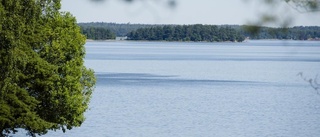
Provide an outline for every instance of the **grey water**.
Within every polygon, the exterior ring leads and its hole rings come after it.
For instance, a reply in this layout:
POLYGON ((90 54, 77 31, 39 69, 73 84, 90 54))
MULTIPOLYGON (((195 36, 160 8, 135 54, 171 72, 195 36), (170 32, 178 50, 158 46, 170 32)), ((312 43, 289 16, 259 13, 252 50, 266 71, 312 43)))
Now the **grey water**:
POLYGON ((249 41, 241 43, 212 43, 190 42, 152 42, 108 41, 106 42, 86 42, 86 54, 85 62, 86 66, 95 70, 98 82, 92 97, 89 109, 85 114, 86 120, 81 127, 75 128, 65 133, 61 131, 51 131, 46 136, 107 137, 229 137, 316 137, 320 136, 320 95, 298 74, 302 73, 304 78, 315 78, 320 71, 320 41, 249 41))

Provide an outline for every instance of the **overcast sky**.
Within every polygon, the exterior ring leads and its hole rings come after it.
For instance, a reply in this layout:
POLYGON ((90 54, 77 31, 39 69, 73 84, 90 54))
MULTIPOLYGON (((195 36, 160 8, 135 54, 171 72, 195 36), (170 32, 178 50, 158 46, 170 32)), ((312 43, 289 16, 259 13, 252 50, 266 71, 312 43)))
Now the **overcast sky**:
POLYGON ((271 7, 267 7, 258 0, 183 0, 176 0, 176 6, 173 8, 168 5, 168 0, 136 0, 136 2, 130 3, 125 2, 122 0, 106 0, 103 2, 91 2, 94 0, 62 0, 62 11, 69 11, 76 17, 78 22, 105 22, 128 23, 155 24, 213 24, 217 25, 226 24, 246 24, 257 21, 262 13, 267 13, 277 15, 278 18, 285 19, 289 17, 293 18, 290 25, 299 25, 308 26, 313 25, 320 26, 320 12, 306 13, 302 13, 295 10, 286 3, 278 4, 271 7))

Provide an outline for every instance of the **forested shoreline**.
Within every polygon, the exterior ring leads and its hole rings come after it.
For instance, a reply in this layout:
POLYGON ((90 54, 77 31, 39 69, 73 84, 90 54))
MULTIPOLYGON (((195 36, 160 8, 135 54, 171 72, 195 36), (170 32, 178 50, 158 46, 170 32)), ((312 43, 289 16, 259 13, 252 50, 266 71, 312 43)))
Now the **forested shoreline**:
POLYGON ((116 39, 116 37, 126 37, 130 40, 136 40, 159 41, 195 41, 218 42, 229 41, 236 42, 240 42, 246 39, 245 38, 257 40, 266 39, 294 40, 319 40, 320 36, 320 26, 298 26, 286 28, 277 28, 256 26, 238 25, 204 25, 200 24, 190 25, 162 25, 140 24, 132 24, 128 23, 124 24, 97 22, 92 22, 90 23, 77 23, 81 27, 81 31, 88 39, 97 40, 109 40, 116 39))
POLYGON ((127 34, 128 40, 138 40, 159 41, 195 41, 218 42, 225 41, 240 42, 244 40, 246 38, 234 29, 230 27, 221 27, 214 25, 204 25, 198 24, 196 25, 171 25, 159 26, 147 28, 140 28, 127 34))
POLYGON ((87 39, 100 40, 115 39, 116 37, 116 35, 111 31, 107 28, 99 27, 81 27, 81 33, 87 37, 87 39))

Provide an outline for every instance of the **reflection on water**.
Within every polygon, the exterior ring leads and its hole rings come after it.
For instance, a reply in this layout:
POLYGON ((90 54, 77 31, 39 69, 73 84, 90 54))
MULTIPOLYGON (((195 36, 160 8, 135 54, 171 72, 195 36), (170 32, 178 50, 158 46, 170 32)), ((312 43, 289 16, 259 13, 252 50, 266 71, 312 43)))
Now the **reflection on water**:
POLYGON ((179 78, 176 76, 165 76, 148 74, 138 73, 116 73, 98 74, 100 73, 96 74, 96 75, 98 79, 98 85, 105 86, 111 85, 114 86, 114 85, 121 86, 126 86, 130 85, 132 86, 159 85, 161 86, 167 84, 177 85, 182 84, 210 84, 208 85, 221 83, 224 84, 232 84, 230 83, 237 84, 261 84, 264 82, 252 81, 247 81, 227 80, 211 80, 191 79, 183 79, 179 78))

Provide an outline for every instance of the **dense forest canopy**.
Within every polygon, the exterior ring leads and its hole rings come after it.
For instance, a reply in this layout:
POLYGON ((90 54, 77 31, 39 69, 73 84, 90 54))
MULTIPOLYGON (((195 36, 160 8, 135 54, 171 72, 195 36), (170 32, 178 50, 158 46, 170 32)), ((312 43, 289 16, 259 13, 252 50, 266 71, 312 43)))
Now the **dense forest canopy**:
POLYGON ((107 28, 99 27, 81 27, 81 33, 87 37, 89 39, 98 40, 115 39, 116 37, 116 35, 108 29, 107 28))
POLYGON ((132 24, 128 23, 124 24, 111 23, 97 22, 92 22, 90 23, 79 23, 82 29, 82 33, 89 39, 99 40, 114 39, 115 36, 120 37, 129 36, 131 40, 157 40, 180 41, 241 41, 242 38, 259 39, 290 39, 297 40, 320 39, 320 26, 300 26, 285 28, 262 27, 260 26, 234 25, 203 25, 199 24, 195 25, 162 25, 140 24, 132 24), (258 28, 256 32, 251 30, 250 29, 258 28), (161 35, 166 33, 166 35, 161 36, 161 35))
POLYGON ((141 28, 131 32, 127 35, 129 40, 141 40, 174 41, 204 41, 211 42, 230 41, 234 42, 237 41, 241 42, 245 39, 243 35, 242 35, 234 29, 230 27, 221 27, 214 25, 204 25, 199 24, 195 25, 171 25, 159 26, 147 28, 141 28))
POLYGON ((128 23, 124 24, 113 23, 97 22, 92 22, 90 23, 78 23, 79 26, 81 26, 81 28, 86 28, 90 27, 99 28, 105 28, 109 30, 117 36, 119 37, 123 37, 127 35, 130 32, 136 30, 140 28, 146 28, 154 26, 156 26, 157 25, 140 24, 132 24, 128 23))
POLYGON ((242 34, 251 39, 285 39, 300 40, 319 39, 320 37, 320 27, 318 26, 299 26, 288 28, 278 28, 264 27, 260 27, 259 31, 258 32, 253 34, 245 28, 248 26, 245 26, 241 28, 237 28, 241 31, 242 34))

